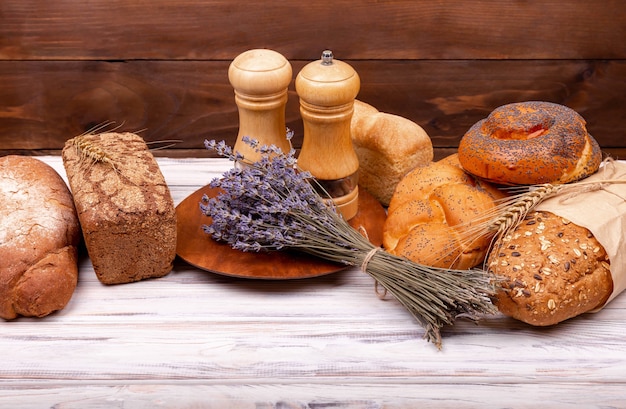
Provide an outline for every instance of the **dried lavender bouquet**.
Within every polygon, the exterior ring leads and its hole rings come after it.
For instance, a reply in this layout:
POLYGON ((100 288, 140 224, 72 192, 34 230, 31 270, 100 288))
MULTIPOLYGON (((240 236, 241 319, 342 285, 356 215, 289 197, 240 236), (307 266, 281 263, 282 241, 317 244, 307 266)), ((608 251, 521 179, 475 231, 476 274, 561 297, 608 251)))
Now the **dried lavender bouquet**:
POLYGON ((309 173, 298 170, 294 151, 284 153, 274 146, 258 146, 257 142, 247 138, 247 142, 261 153, 261 159, 250 164, 223 142, 205 141, 206 148, 245 166, 236 166, 211 182, 212 187, 222 189, 220 194, 211 198, 205 196, 200 204, 201 211, 213 220, 202 228, 216 240, 228 242, 233 248, 243 251, 256 251, 292 250, 303 252, 331 261, 351 266, 358 266, 408 309, 425 330, 424 338, 441 348, 441 328, 454 323, 456 318, 462 317, 476 320, 486 314, 494 314, 497 310, 489 299, 494 293, 493 277, 481 270, 452 270, 428 267, 389 253, 374 245, 344 220, 333 207, 318 194, 312 184, 314 180, 309 173))

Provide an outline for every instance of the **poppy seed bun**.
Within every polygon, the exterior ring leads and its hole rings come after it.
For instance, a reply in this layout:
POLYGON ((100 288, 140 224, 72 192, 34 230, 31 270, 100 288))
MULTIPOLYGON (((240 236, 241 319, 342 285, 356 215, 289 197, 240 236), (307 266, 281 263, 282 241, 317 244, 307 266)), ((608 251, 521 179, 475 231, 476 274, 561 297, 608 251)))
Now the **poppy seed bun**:
POLYGON ((599 145, 586 129, 584 119, 573 110, 565 106, 547 102, 532 101, 504 105, 495 109, 489 116, 473 125, 461 139, 458 150, 459 160, 464 169, 481 178, 503 184, 523 184, 566 183, 584 178, 596 172, 601 164, 602 156, 599 145))

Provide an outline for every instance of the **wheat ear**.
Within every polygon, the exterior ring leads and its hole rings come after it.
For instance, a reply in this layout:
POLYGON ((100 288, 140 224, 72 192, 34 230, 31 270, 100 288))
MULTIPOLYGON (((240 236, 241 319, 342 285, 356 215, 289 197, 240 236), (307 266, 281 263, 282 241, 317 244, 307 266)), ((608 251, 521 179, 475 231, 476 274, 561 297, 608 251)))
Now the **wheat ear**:
POLYGON ((105 151, 88 138, 91 134, 82 134, 67 141, 74 147, 81 161, 85 161, 90 166, 91 166, 97 163, 103 163, 109 166, 117 172, 118 170, 114 161, 105 151))
POLYGON ((487 226, 487 231, 494 232, 496 237, 503 237, 520 223, 527 215, 531 211, 539 204, 546 199, 555 195, 560 191, 563 185, 542 184, 531 190, 518 196, 512 203, 505 204, 501 211, 498 212, 498 216, 491 220, 487 226))
POLYGON ((472 246, 477 240, 486 239, 490 240, 489 248, 487 253, 491 251, 491 248, 503 237, 507 235, 518 226, 533 209, 543 201, 558 194, 564 185, 542 184, 543 185, 528 186, 524 188, 528 191, 497 201, 498 203, 494 208, 486 212, 471 222, 457 227, 461 244, 460 248, 472 246))

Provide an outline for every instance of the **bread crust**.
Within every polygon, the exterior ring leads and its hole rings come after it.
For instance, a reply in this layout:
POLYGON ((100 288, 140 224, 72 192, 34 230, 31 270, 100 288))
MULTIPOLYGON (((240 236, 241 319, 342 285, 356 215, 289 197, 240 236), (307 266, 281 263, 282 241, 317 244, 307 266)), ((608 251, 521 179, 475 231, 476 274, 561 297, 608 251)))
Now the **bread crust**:
POLYGON ((495 245, 488 258, 487 263, 489 271, 504 279, 499 287, 494 303, 503 314, 535 326, 550 326, 603 306, 613 291, 613 283, 610 271, 610 263, 606 251, 589 230, 548 211, 531 212, 519 226, 495 245))
POLYGON ((489 116, 473 125, 461 139, 458 151, 460 163, 467 171, 477 176, 497 183, 514 184, 566 183, 584 178, 596 172, 600 165, 602 158, 600 147, 594 138, 587 132, 585 120, 573 110, 563 105, 540 101, 530 101, 504 105, 491 112, 489 116))
POLYGON ((461 168, 455 154, 438 162, 433 162, 415 169, 403 178, 396 188, 388 209, 388 215, 383 228, 383 245, 388 252, 406 257, 421 264, 444 268, 468 269, 481 263, 486 256, 491 237, 485 236, 470 242, 464 233, 478 217, 484 215, 495 206, 495 200, 506 196, 491 183, 476 179, 461 168))
POLYGON ((104 133, 83 135, 79 141, 69 140, 61 153, 81 225, 86 246, 97 277, 103 284, 122 284, 149 278, 162 277, 171 271, 176 253, 176 212, 169 189, 155 159, 142 138, 134 133, 104 133))
POLYGON ((433 158, 433 148, 431 140, 425 131, 417 124, 401 116, 380 112, 374 107, 356 99, 354 103, 354 111, 351 123, 351 133, 354 150, 359 160, 359 185, 370 193, 385 206, 389 204, 394 191, 395 187, 406 174, 416 167, 431 162, 433 158))
POLYGON ((78 280, 77 247, 80 241, 80 226, 69 189, 61 177, 53 168, 36 158, 12 155, 0 158, 0 318, 13 319, 19 316, 42 317, 65 307, 73 295, 78 280))

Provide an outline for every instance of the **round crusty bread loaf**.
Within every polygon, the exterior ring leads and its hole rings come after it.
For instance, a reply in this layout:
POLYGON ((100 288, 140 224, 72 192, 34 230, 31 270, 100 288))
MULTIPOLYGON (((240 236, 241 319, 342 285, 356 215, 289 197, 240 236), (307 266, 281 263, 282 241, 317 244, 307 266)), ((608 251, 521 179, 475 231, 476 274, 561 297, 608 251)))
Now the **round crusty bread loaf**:
POLYGON ((359 161, 359 185, 365 189, 386 207, 389 203, 396 186, 407 173, 416 167, 431 162, 433 158, 433 148, 431 140, 425 131, 417 124, 401 116, 380 112, 375 107, 355 99, 353 116, 351 122, 351 133, 353 145, 359 161))
POLYGON ((456 154, 438 161, 416 168, 403 178, 396 188, 388 209, 388 216, 383 227, 383 245, 386 250, 394 254, 403 256, 421 264, 444 268, 467 269, 480 264, 486 256, 491 238, 486 236, 470 241, 467 232, 478 217, 485 214, 495 207, 495 200, 506 195, 489 183, 473 177, 461 169, 456 154))
POLYGON ((72 198, 67 185, 54 169, 40 160, 31 157, 11 155, 0 158, 0 318, 13 319, 19 315, 41 317, 66 307, 74 291, 78 280, 77 247, 80 240, 80 228, 72 198))
POLYGON ((489 270, 504 279, 498 288, 494 303, 503 314, 536 326, 545 326, 552 325, 603 306, 613 290, 613 285, 607 253, 590 231, 550 212, 539 211, 529 213, 525 220, 510 233, 497 242, 487 258, 487 265, 489 270))

